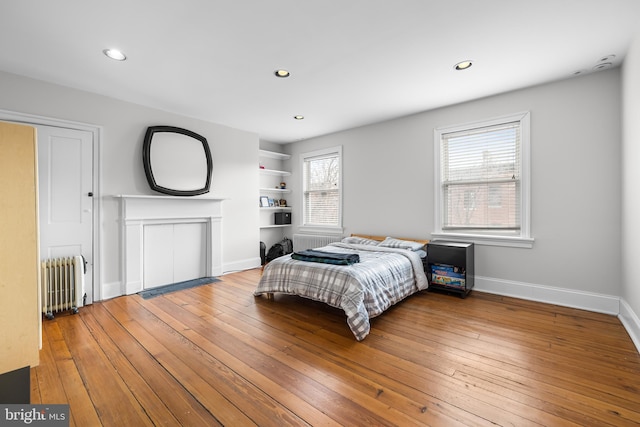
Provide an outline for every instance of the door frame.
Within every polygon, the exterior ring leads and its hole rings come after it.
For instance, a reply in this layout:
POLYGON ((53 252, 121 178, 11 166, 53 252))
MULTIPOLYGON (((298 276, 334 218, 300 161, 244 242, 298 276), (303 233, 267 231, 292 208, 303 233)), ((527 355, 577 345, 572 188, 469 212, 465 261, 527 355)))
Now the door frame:
POLYGON ((94 125, 49 117, 35 115, 0 109, 0 120, 22 124, 35 126, 40 125, 86 131, 92 133, 93 147, 93 169, 92 174, 93 186, 92 209, 93 232, 92 232, 93 272, 92 282, 93 286, 92 293, 93 299, 87 303, 102 300, 101 273, 100 229, 101 219, 101 189, 100 154, 102 127, 94 125))

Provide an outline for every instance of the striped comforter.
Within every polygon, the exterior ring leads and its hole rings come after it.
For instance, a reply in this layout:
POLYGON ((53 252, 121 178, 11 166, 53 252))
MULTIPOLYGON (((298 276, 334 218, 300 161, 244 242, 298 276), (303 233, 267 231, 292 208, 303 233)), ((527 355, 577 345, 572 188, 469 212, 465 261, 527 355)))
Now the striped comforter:
POLYGON ((303 297, 322 302, 345 311, 348 325, 358 341, 362 340, 369 334, 370 326, 369 319, 378 316, 391 306, 410 295, 428 287, 428 283, 419 254, 408 250, 356 244, 334 243, 316 250, 337 253, 358 253, 361 262, 350 265, 333 265, 294 260, 289 254, 276 259, 267 264, 254 295, 258 296, 264 293, 284 293, 303 297))

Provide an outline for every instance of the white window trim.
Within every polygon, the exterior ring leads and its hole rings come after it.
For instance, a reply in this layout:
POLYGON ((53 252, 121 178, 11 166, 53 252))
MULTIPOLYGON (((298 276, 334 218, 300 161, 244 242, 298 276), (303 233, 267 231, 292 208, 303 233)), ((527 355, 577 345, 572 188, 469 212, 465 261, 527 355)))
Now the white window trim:
POLYGON ((458 241, 472 242, 479 245, 488 245, 527 248, 532 248, 534 241, 530 234, 530 220, 531 216, 530 195, 531 178, 530 173, 530 112, 527 111, 463 124, 438 128, 434 129, 434 213, 435 224, 432 236, 434 238, 458 241), (446 232, 442 230, 442 193, 440 163, 441 140, 443 134, 462 131, 479 127, 491 126, 519 120, 521 128, 521 170, 522 174, 521 187, 521 230, 519 236, 505 236, 497 235, 460 233, 446 232))
POLYGON ((342 146, 337 146, 304 153, 301 153, 299 158, 300 176, 301 201, 304 201, 304 178, 303 173, 305 160, 309 158, 322 156, 337 153, 339 160, 340 178, 339 176, 340 196, 339 201, 338 226, 308 225, 304 225, 305 211, 304 202, 300 203, 302 211, 300 217, 299 231, 314 234, 330 234, 341 235, 344 233, 342 213, 343 213, 343 165, 342 146))

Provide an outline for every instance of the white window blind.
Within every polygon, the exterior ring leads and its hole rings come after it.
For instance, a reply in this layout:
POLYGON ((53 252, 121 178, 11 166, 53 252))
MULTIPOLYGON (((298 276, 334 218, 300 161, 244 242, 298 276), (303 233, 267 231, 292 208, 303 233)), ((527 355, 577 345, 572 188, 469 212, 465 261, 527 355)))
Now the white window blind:
POLYGON ((303 214, 305 226, 327 226, 336 227, 341 225, 341 161, 340 150, 336 149, 321 152, 309 153, 303 156, 303 214))
POLYGON ((436 179, 436 225, 433 236, 474 241, 479 243, 531 247, 533 240, 529 235, 530 226, 529 127, 529 113, 525 112, 474 123, 435 129, 436 179))
POLYGON ((520 126, 518 121, 495 126, 445 134, 442 135, 441 167, 444 210, 442 230, 489 230, 516 231, 520 230, 520 184, 521 180, 520 141, 520 126))

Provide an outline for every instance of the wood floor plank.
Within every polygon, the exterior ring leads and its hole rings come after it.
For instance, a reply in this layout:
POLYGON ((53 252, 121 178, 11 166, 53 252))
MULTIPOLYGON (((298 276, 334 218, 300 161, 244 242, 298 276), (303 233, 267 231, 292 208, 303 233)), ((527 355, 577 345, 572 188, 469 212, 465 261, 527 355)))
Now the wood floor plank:
MULTIPOLYGON (((372 370, 372 366, 382 365, 386 370, 398 369, 393 374, 396 377, 401 374, 403 368, 406 376, 415 378, 419 377, 416 371, 420 366, 410 365, 405 361, 397 357, 388 358, 388 354, 382 353, 378 354, 370 349, 364 348, 361 345, 355 344, 352 337, 343 338, 343 344, 346 347, 354 347, 350 350, 344 350, 343 352, 350 360, 360 360, 372 370), (403 365, 401 369, 397 365, 403 365)), ((484 405, 478 401, 478 411, 483 412, 485 416, 492 416, 486 412, 490 411, 493 405, 484 405)), ((323 348, 332 343, 330 341, 317 343, 317 347, 323 348)), ((451 376, 454 372, 454 368, 448 370, 444 369, 444 376, 451 376)), ((434 365, 438 371, 442 371, 442 365, 446 363, 435 363, 434 365)), ((457 397, 458 403, 463 400, 468 398, 468 396, 461 395, 457 397)), ((468 406, 476 405, 474 399, 469 399, 468 406)), ((520 425, 526 425, 526 420, 520 419, 520 425)), ((436 373, 431 370, 427 376, 432 376, 436 373)), ((333 344, 339 338, 333 337, 333 344)), ((519 419, 520 417, 516 415, 511 418, 519 419)), ((457 393, 461 390, 455 391, 451 390, 452 393, 457 393)), ((313 338, 306 337, 307 340, 313 340, 313 338)), ((300 335, 295 336, 304 340, 300 335)), ((315 340, 319 339, 316 335, 315 340)), ((421 408, 426 407, 422 404, 421 408)), ((440 391, 443 391, 441 385, 440 391)), ((314 333, 309 336, 313 337, 314 333)))
POLYGON ((136 295, 116 298, 83 308, 78 316, 60 316, 45 322, 40 366, 32 368, 32 402, 71 404, 71 425, 202 425, 319 426, 354 425, 399 426, 412 425, 455 426, 640 426, 640 355, 617 317, 477 292, 464 299, 442 293, 422 292, 407 299, 373 320, 370 334, 362 343, 354 340, 341 310, 299 297, 276 295, 274 300, 252 296, 260 277, 259 269, 225 275, 217 282, 145 300, 136 295))
POLYGON ((117 346, 122 356, 126 358, 145 381, 171 412, 180 425, 204 425, 211 426, 219 424, 213 415, 184 388, 182 384, 178 381, 168 372, 158 362, 135 338, 131 336, 117 320, 113 318, 103 304, 96 305, 93 314, 98 322, 104 329, 109 331, 109 336, 117 346))
POLYGON ((30 402, 33 404, 41 404, 42 402, 40 395, 40 389, 38 385, 38 380, 36 370, 36 368, 31 368, 30 371, 30 402))
POLYGON ((62 339, 56 323, 50 322, 43 322, 43 332, 42 349, 40 352, 40 364, 36 367, 31 368, 32 372, 35 372, 37 384, 37 392, 38 397, 34 398, 33 394, 36 392, 32 387, 32 401, 38 401, 50 404, 58 404, 67 403, 67 399, 62 384, 56 361, 61 357, 55 354, 52 350, 50 342, 58 336, 62 339))
MULTIPOLYGON (((264 369, 263 374, 281 386, 296 390, 297 394, 308 402, 328 401, 336 408, 341 408, 341 410, 328 413, 342 425, 348 425, 354 423, 354 414, 358 415, 362 421, 369 419, 375 425, 389 425, 382 420, 377 418, 367 410, 358 411, 358 406, 354 405, 352 401, 343 399, 340 395, 329 389, 325 386, 303 375, 299 375, 289 367, 280 363, 276 360, 263 352, 244 343, 228 333, 221 324, 216 329, 216 341, 221 348, 227 351, 235 353, 237 358, 247 364, 251 364, 264 369)), ((175 316, 188 323, 189 328, 199 330, 210 329, 210 323, 202 321, 201 317, 184 313, 174 313, 175 316)), ((158 305, 170 309, 163 301, 157 301, 158 305)), ((282 425, 272 422, 268 425, 282 425)))
POLYGON ((58 360, 58 364, 61 375, 61 380, 65 390, 66 396, 66 401, 70 406, 70 415, 74 425, 79 426, 83 426, 96 425, 100 424, 99 416, 88 392, 85 386, 76 364, 72 359, 58 360))
POLYGON ((117 373, 98 343, 94 340, 82 319, 85 313, 81 313, 78 315, 65 317, 61 317, 57 320, 72 357, 77 365, 79 373, 102 423, 110 425, 123 425, 152 426, 153 424, 145 412, 145 410, 133 396, 123 380, 117 373), (127 411, 119 411, 123 407, 131 408, 127 411))
MULTIPOLYGON (((215 354, 218 359, 236 372, 241 372, 252 378, 253 383, 270 396, 278 396, 278 400, 284 408, 295 408, 295 413, 309 425, 339 425, 325 414, 290 391, 288 387, 283 387, 270 379, 260 368, 249 365, 240 360, 233 354, 225 351, 213 342, 204 337, 213 324, 217 327, 222 324, 215 321, 207 311, 200 310, 196 306, 208 306, 194 301, 190 303, 182 303, 181 307, 193 313, 205 323, 191 322, 188 328, 183 328, 182 333, 188 338, 211 354, 215 354)), ((139 301, 155 314, 164 318, 169 314, 158 313, 159 307, 139 301)), ((272 354, 270 347, 264 354, 272 354)), ((242 334, 239 329, 236 334, 242 334)), ((174 300, 174 298, 168 297, 168 299, 174 300)), ((175 320, 171 323, 175 325, 175 320)), ((274 417, 274 422, 278 421, 274 417)))
MULTIPOLYGON (((116 300, 108 301, 106 305, 108 309, 121 323, 131 335, 146 348, 161 365, 171 373, 180 383, 184 385, 193 396, 207 408, 222 425, 256 425, 248 417, 237 408, 221 393, 217 390, 215 386, 205 380, 199 372, 168 348, 163 341, 156 338, 159 333, 163 332, 164 326, 157 318, 151 319, 142 312, 138 320, 133 320, 128 317, 132 314, 137 315, 139 306, 133 301, 129 302, 121 298, 116 300)), ((171 330, 166 333, 172 334, 171 330)))
MULTIPOLYGON (((541 348, 530 345, 531 339, 531 333, 523 334, 516 325, 511 327, 511 339, 506 339, 509 335, 508 330, 493 327, 493 323, 484 323, 476 327, 479 334, 477 340, 464 338, 457 335, 447 336, 447 327, 431 329, 431 337, 440 349, 449 353, 454 352, 460 355, 461 359, 467 358, 474 359, 481 358, 488 363, 497 363, 501 365, 501 369, 506 369, 510 366, 517 368, 523 358, 538 363, 532 363, 533 369, 527 370, 531 375, 556 376, 561 375, 564 380, 584 385, 588 383, 595 393, 605 392, 626 399, 632 398, 638 387, 628 380, 640 374, 640 370, 631 368, 627 375, 620 375, 620 371, 628 370, 624 364, 604 363, 602 359, 591 353, 589 358, 581 364, 575 364, 575 358, 578 353, 568 354, 562 351, 556 352, 550 352, 551 347, 547 345, 541 348), (494 336, 496 328, 503 338, 485 339, 487 335, 494 336), (452 336, 455 341, 448 341, 452 336)), ((414 334, 415 340, 423 340, 420 336, 414 334)), ((465 319, 460 319, 458 323, 464 323, 465 319)), ((441 357, 450 358, 442 353, 441 357)), ((396 328, 394 334, 400 334, 396 328)), ((637 360, 632 364, 637 367, 637 360)), ((631 357, 634 361, 638 357, 631 357)), ((396 323, 389 328, 394 328, 396 323)))
POLYGON ((101 317, 102 323, 106 327, 111 326, 108 336, 93 314, 103 307, 93 306, 85 310, 83 318, 85 324, 92 335, 117 373, 121 377, 132 394, 141 405, 154 425, 176 425, 178 421, 166 405, 130 362, 128 354, 121 351, 112 338, 116 336, 120 338, 120 345, 125 346, 129 337, 115 334, 116 328, 109 324, 108 319, 101 317))
MULTIPOLYGON (((356 393, 362 393, 363 405, 370 408, 380 402, 385 405, 385 415, 398 421, 404 418, 401 414, 394 414, 395 408, 399 406, 413 413, 414 421, 406 419, 403 424, 408 424, 412 422, 422 422, 426 419, 438 419, 437 412, 431 412, 425 415, 424 404, 415 402, 409 402, 406 397, 387 388, 385 394, 381 393, 382 387, 371 380, 352 375, 353 370, 343 368, 332 362, 328 367, 330 367, 348 378, 349 387, 347 393, 354 401, 356 393), (367 402, 367 399, 375 399, 375 402, 367 402)), ((226 314, 219 317, 226 323, 222 324, 218 323, 219 327, 226 328, 239 339, 246 339, 248 344, 260 349, 262 352, 271 354, 274 358, 308 376, 313 377, 318 381, 326 385, 330 380, 329 369, 322 369, 323 375, 314 376, 315 369, 327 361, 308 353, 306 358, 291 357, 290 352, 294 347, 287 345, 275 352, 258 344, 254 338, 258 331, 253 331, 249 334, 240 335, 240 330, 248 332, 254 327, 248 325, 247 319, 239 312, 232 316, 226 314)), ((207 311, 207 305, 192 300, 189 305, 195 314, 204 319, 207 311)), ((440 421, 446 420, 447 425, 456 425, 456 420, 444 416, 439 416, 440 421)), ((480 420, 475 419, 475 425, 480 420)), ((408 389, 403 389, 405 394, 408 389)), ((339 378, 336 384, 340 384, 339 378)), ((439 402, 440 406, 445 402, 439 402)), ((334 390, 337 388, 329 386, 334 390)))
MULTIPOLYGON (((389 388, 388 382, 384 381, 387 377, 374 374, 372 379, 368 381, 369 376, 365 375, 360 380, 365 382, 360 388, 373 395, 382 401, 386 401, 387 397, 393 396, 393 387, 389 388), (385 390, 392 390, 384 394, 380 394, 381 387, 373 385, 373 381, 380 381, 385 382, 385 390)), ((251 336, 262 337, 264 334, 259 327, 265 323, 255 322, 253 319, 238 312, 232 315, 225 314, 224 317, 226 322, 233 326, 249 331, 251 336)), ((401 393, 419 395, 415 402, 405 402, 405 409, 409 407, 409 410, 419 412, 422 419, 429 419, 432 412, 428 415, 422 415, 426 412, 425 397, 429 398, 421 393, 412 388, 402 387, 401 393)), ((318 360, 325 359, 329 360, 332 358, 327 353, 322 351, 325 347, 322 343, 303 345, 302 347, 322 352, 322 356, 316 356, 312 353, 307 353, 310 365, 314 366, 318 364, 318 360)), ((345 358, 339 361, 332 360, 332 368, 344 375, 349 375, 357 370, 358 366, 355 364, 350 364, 345 358)), ((442 406, 447 406, 446 402, 438 401, 428 405, 439 413, 442 406)), ((282 346, 282 351, 286 353, 285 358, 279 360, 286 360, 290 352, 294 351, 297 347, 289 345, 282 346)), ((285 332, 280 333, 282 341, 290 343, 285 332)), ((455 420, 452 418, 447 421, 448 424, 455 425, 455 420)), ((473 424, 480 425, 481 420, 475 418, 473 424)), ((274 319, 269 319, 269 325, 274 324, 274 319)), ((267 343, 271 342, 271 338, 262 340, 267 343)), ((320 372, 327 372, 332 371, 331 369, 324 369, 320 372)), ((296 346, 301 346, 300 341, 296 346)), ((274 332, 268 335, 272 337, 274 332)), ((293 360, 301 360, 299 357, 293 360)), ((355 381, 349 381, 351 385, 355 381)), ((391 405, 391 401, 386 403, 391 405)), ((285 361, 284 364, 290 364, 285 361)), ((352 339, 348 342, 352 343, 352 339)))
MULTIPOLYGON (((458 371, 456 377, 469 384, 473 384, 477 389, 488 390, 495 394, 500 394, 509 399, 543 412, 548 413, 554 421, 552 425, 556 424, 563 420, 569 421, 581 426, 608 425, 620 426, 629 425, 639 425, 637 412, 618 407, 615 411, 609 406, 603 406, 601 401, 587 397, 578 392, 568 389, 562 389, 545 384, 525 380, 520 383, 512 381, 506 381, 502 378, 473 368, 472 372, 458 371)), ((537 421, 543 417, 536 417, 537 421)), ((526 413, 533 413, 533 410, 526 413)))
MULTIPOLYGON (((479 369, 486 369, 486 365, 479 365, 480 360, 477 360, 472 363, 472 359, 473 357, 471 353, 467 353, 465 354, 461 354, 458 356, 460 362, 464 362, 464 358, 469 356, 469 365, 473 366, 473 372, 477 373, 479 369)), ((505 377, 505 373, 510 371, 510 366, 504 366, 504 361, 501 356, 497 356, 492 359, 496 361, 499 361, 502 365, 499 370, 496 370, 496 377, 505 377)), ((587 402, 590 400, 589 396, 589 392, 587 392, 583 400, 588 400, 579 407, 575 410, 590 410, 595 404, 587 402)), ((520 375, 517 379, 513 379, 512 384, 525 384, 529 381, 536 381, 538 380, 532 379, 530 380, 520 375)), ((633 404, 631 401, 617 400, 617 403, 621 405, 621 407, 628 407, 633 404)), ((543 389, 546 383, 543 381, 538 381, 536 385, 536 386, 531 389, 535 390, 543 389)), ((573 375, 574 380, 577 379, 581 381, 581 378, 586 378, 585 372, 579 373, 573 375)), ((445 349, 452 344, 447 345, 447 343, 439 340, 440 348, 445 349)), ((444 354, 441 356, 450 359, 457 356, 454 356, 449 349, 449 355, 444 354)), ((473 343, 468 343, 460 348, 468 349, 473 347, 473 343)), ((606 417, 610 422, 617 423, 615 415, 614 417, 606 417)), ((566 367, 558 369, 553 369, 559 372, 566 373, 567 369, 566 367)), ((556 401, 555 396, 549 395, 546 398, 551 399, 551 402, 556 401)), ((565 359, 564 355, 549 356, 558 358, 565 359)), ((567 361, 567 364, 575 362, 575 359, 570 359, 572 360, 567 361)), ((419 340, 413 335, 412 340, 419 342, 419 340)), ((600 364, 595 365, 591 367, 594 369, 601 365, 600 364)), ((615 390, 619 391, 623 390, 627 387, 623 387, 615 390)), ((591 424, 582 420, 578 420, 578 422, 582 422, 586 424, 591 424)), ((633 382, 626 380, 626 384, 633 384, 633 382)), ((548 354, 544 352, 537 356, 541 358, 543 354, 548 354)), ((573 398, 568 399, 568 402, 573 402, 574 394, 573 398)), ((572 391, 579 387, 571 387, 572 391)), ((486 352, 486 348, 484 356, 491 353, 486 352)), ((528 350, 528 353, 532 353, 534 350, 528 350)), ((506 341, 501 344, 507 345, 506 341)), ((521 342, 522 338, 517 341, 521 342)), ((531 364, 535 366, 539 364, 531 364)), ((499 348, 504 348, 502 347, 496 347, 499 348)), ((566 394, 564 397, 567 398, 566 394)), ((636 373, 637 376, 637 370, 636 373)))

